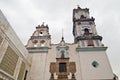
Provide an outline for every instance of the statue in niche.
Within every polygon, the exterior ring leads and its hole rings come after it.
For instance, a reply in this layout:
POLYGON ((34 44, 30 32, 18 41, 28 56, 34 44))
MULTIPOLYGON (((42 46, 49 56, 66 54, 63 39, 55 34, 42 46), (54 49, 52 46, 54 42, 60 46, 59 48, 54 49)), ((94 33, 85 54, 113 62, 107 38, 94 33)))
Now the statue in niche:
POLYGON ((61 52, 61 58, 65 58, 65 57, 64 53, 66 52, 62 51, 61 52))

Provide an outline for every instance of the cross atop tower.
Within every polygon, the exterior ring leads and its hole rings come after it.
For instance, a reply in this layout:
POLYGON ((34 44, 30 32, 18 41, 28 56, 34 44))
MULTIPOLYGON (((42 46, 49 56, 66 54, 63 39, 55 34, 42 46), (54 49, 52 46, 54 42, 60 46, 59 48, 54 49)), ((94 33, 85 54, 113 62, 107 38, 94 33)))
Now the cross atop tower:
POLYGON ((75 43, 79 43, 80 41, 80 44, 82 40, 83 44, 86 44, 85 42, 87 41, 87 45, 85 46, 94 46, 95 45, 94 42, 97 41, 95 42, 100 42, 102 39, 102 37, 98 35, 97 34, 96 28, 95 25, 96 27, 94 20, 96 20, 92 17, 90 17, 89 13, 89 9, 87 8, 80 8, 78 4, 77 7, 78 5, 78 8, 73 10, 73 29, 74 41, 75 43))
POLYGON ((45 22, 43 22, 42 24, 43 26, 45 22))

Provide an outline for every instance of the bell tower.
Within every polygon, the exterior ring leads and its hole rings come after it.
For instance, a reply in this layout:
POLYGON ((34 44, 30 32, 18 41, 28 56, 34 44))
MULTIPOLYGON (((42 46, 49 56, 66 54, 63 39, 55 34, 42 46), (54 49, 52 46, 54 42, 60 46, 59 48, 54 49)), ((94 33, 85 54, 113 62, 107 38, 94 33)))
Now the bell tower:
POLYGON ((48 59, 49 59, 48 57, 51 50, 50 51, 51 47, 51 35, 49 33, 49 29, 48 25, 46 25, 43 23, 42 25, 38 25, 32 35, 28 41, 27 45, 26 46, 27 49, 29 53, 28 58, 31 63, 30 73, 29 75, 31 80, 49 80, 44 78, 46 78, 45 74, 49 74, 47 72, 50 72, 48 71, 46 72, 47 66, 45 65, 49 65, 48 59))
MULTIPOLYGON (((97 34, 96 27, 94 20, 96 20, 92 17, 90 17, 89 13, 89 9, 87 8, 80 8, 78 5, 77 9, 73 9, 73 28, 74 42, 77 46, 76 50, 79 61, 80 59, 80 65, 79 67, 81 68, 81 79, 77 79, 80 80, 112 80, 113 76, 113 74, 108 58, 106 53, 107 47, 102 44, 102 37, 97 34)), ((79 63, 77 63, 77 60, 76 63, 76 64, 79 64, 79 63)))
POLYGON ((94 45, 93 42, 95 40, 99 41, 98 42, 102 40, 102 37, 98 35, 97 36, 96 26, 94 20, 96 20, 92 17, 90 17, 89 13, 89 9, 87 8, 83 9, 78 6, 76 10, 75 8, 73 11, 73 31, 74 39, 74 43, 78 43, 80 41, 87 40, 88 42, 87 46, 88 45, 89 46, 93 46, 94 45))
POLYGON ((38 25, 36 28, 36 29, 31 37, 28 42, 27 47, 37 47, 35 48, 39 47, 43 48, 41 47, 45 47, 49 48, 50 47, 51 39, 51 35, 49 34, 49 30, 48 25, 44 25, 44 22, 42 25, 38 25))

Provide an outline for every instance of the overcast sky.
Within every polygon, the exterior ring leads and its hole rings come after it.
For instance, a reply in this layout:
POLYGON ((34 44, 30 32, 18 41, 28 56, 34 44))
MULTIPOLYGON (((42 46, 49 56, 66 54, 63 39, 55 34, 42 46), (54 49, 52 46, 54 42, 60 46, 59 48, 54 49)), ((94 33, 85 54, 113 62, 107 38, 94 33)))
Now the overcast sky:
POLYGON ((65 41, 69 43, 73 43, 72 26, 73 28, 72 21, 72 13, 73 9, 77 7, 77 5, 80 5, 81 8, 86 8, 86 7, 90 9, 90 15, 94 17, 95 19, 97 30, 99 35, 103 36, 103 41, 102 41, 105 46, 108 46, 107 54, 109 58, 111 66, 112 66, 113 72, 119 76, 120 78, 120 0, 0 0, 0 8, 10 23, 12 27, 15 31, 23 43, 25 45, 26 45, 28 40, 32 34, 35 30, 36 25, 40 25, 44 22, 49 25, 49 31, 52 37, 52 43, 59 43, 61 39, 62 34, 62 30, 63 28, 64 32, 65 41))

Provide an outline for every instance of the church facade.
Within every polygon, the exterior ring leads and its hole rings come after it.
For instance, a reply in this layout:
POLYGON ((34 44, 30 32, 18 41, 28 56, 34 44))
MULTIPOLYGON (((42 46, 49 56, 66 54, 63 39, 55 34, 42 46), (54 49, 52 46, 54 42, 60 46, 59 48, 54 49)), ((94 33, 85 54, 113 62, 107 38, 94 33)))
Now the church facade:
POLYGON ((98 35, 97 33, 96 26, 94 21, 95 19, 89 15, 89 9, 87 8, 82 8, 78 7, 75 9, 73 9, 73 29, 74 43, 69 43, 65 42, 64 38, 62 35, 61 41, 57 44, 52 44, 51 41, 51 36, 49 32, 49 26, 44 24, 40 25, 37 26, 36 29, 30 37, 26 46, 23 45, 7 21, 1 11, 0 14, 0 63, 0 80, 115 80, 114 72, 113 74, 106 52, 107 48, 102 42, 102 36, 98 35))

